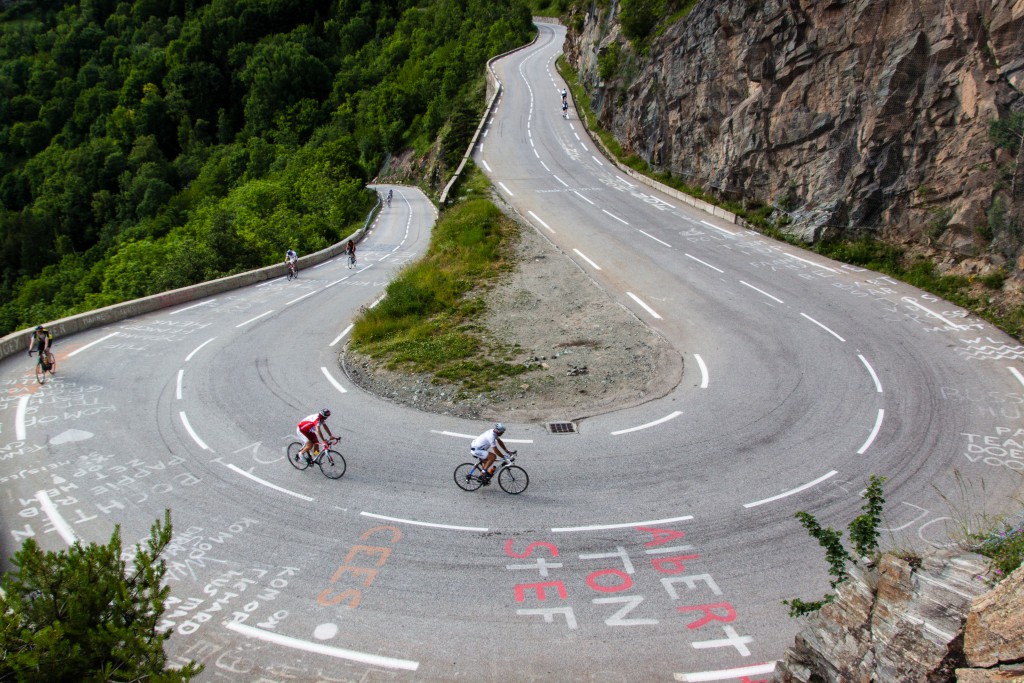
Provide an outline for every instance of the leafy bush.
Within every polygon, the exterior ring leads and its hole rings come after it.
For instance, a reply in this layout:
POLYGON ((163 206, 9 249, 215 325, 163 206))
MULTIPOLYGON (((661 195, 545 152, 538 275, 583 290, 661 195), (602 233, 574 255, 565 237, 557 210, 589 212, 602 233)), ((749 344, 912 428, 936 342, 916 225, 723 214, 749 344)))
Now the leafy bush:
POLYGON ((1015 524, 1003 523, 1002 528, 983 536, 976 535, 972 538, 974 542, 972 549, 989 559, 990 568, 997 581, 1004 578, 1021 566, 1024 561, 1024 521, 1019 521, 1015 524))

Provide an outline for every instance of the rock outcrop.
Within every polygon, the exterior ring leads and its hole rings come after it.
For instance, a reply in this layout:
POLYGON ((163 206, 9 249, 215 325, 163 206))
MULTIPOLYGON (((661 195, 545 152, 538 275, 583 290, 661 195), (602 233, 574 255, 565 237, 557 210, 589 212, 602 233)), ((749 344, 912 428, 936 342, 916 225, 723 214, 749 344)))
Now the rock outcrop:
POLYGON ((778 206, 791 214, 791 230, 810 241, 837 232, 867 231, 889 240, 933 244, 961 257, 984 254, 1012 271, 1021 246, 1020 230, 988 218, 997 193, 1019 220, 1024 194, 1018 186, 1015 203, 1007 194, 1003 166, 1014 163, 1014 154, 996 149, 989 138, 989 122, 1024 106, 1024 0, 701 0, 688 16, 650 38, 643 53, 622 36, 617 20, 619 2, 591 3, 587 15, 571 17, 566 55, 585 83, 602 125, 613 132, 624 148, 692 185, 708 189, 723 197, 778 206))
POLYGON ((775 681, 790 683, 847 683, 877 681, 940 683, 958 681, 962 683, 1024 681, 1024 568, 1018 570, 992 590, 976 577, 983 571, 983 559, 975 555, 932 557, 914 563, 886 554, 875 568, 853 567, 849 580, 840 586, 837 599, 806 619, 805 627, 776 669, 775 681))

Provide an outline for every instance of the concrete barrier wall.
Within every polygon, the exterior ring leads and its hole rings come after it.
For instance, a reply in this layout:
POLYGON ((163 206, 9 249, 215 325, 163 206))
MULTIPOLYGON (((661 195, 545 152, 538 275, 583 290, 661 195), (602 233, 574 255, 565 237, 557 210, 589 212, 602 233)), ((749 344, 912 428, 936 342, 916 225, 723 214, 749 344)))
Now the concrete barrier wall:
MULTIPOLYGON (((63 337, 140 315, 287 275, 287 266, 283 261, 280 263, 262 268, 109 306, 57 320, 45 325, 53 333, 56 343, 63 337)), ((377 203, 369 213, 363 227, 344 240, 318 252, 302 257, 298 260, 300 270, 322 263, 344 252, 345 243, 350 239, 358 243, 365 235, 373 218, 381 206, 379 193, 377 203)), ((9 334, 0 339, 0 358, 27 352, 29 338, 35 326, 9 334)))

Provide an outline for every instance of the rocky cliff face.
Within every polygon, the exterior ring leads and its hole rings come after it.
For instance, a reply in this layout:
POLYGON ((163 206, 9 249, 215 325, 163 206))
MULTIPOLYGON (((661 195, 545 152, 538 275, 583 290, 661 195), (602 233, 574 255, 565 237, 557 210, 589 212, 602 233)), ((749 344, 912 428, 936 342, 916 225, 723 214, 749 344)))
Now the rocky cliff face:
POLYGON ((1024 568, 1019 569, 990 591, 975 576, 982 570, 983 558, 972 555, 927 558, 917 565, 887 554, 874 569, 854 568, 848 581, 840 586, 837 600, 811 616, 777 668, 774 681, 788 683, 920 682, 925 683, 967 683, 1024 682, 1024 568))
POLYGON ((999 166, 1013 163, 1015 155, 995 149, 989 138, 989 122, 1024 106, 1024 0, 701 0, 689 15, 650 40, 644 55, 620 34, 616 1, 592 4, 572 18, 565 54, 585 82, 603 126, 613 131, 624 147, 660 169, 726 197, 780 206, 792 213, 791 230, 812 241, 833 232, 869 231, 885 239, 936 245, 960 256, 986 255, 1013 271, 1021 244, 1023 194, 1018 176, 1015 203, 999 166), (998 193, 1017 220, 991 221, 988 214, 998 193))

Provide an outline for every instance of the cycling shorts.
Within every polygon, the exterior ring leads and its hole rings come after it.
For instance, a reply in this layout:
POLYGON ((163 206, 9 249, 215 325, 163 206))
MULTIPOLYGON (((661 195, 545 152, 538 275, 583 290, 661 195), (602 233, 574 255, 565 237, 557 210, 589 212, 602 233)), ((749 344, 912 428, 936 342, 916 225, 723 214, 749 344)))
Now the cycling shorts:
POLYGON ((313 443, 318 443, 319 441, 315 428, 311 428, 304 432, 301 428, 297 428, 297 435, 302 438, 313 443))
POLYGON ((489 453, 489 449, 485 447, 486 448, 478 449, 470 448, 471 453, 476 457, 480 459, 485 459, 489 453))

